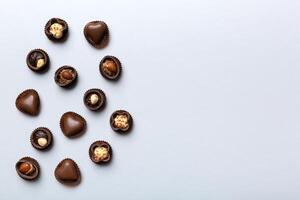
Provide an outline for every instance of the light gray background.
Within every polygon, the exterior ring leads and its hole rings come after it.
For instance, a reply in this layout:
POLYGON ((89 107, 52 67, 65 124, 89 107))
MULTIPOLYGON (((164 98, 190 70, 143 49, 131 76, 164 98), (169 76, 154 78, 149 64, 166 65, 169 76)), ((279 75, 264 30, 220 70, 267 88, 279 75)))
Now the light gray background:
POLYGON ((56 199, 83 199, 87 197, 101 199, 175 199, 235 200, 300 199, 300 174, 300 55, 300 2, 296 0, 197 0, 167 1, 155 0, 144 2, 138 0, 126 1, 65 1, 57 0, 45 1, 31 0, 21 1, 12 0, 0 2, 1 37, 0 42, 1 135, 0 148, 0 199, 56 199), (81 185, 75 188, 68 188, 58 183, 53 176, 54 167, 65 157, 73 158, 79 165, 83 178, 81 185), (106 49, 96 50, 87 43, 82 33, 84 25, 91 20, 102 20, 108 23, 112 39, 106 49), (88 120, 88 130, 83 137, 72 140, 65 138, 59 129, 59 119, 62 113, 71 110, 77 112, 88 120), (16 96, 26 88, 35 88, 40 93, 42 108, 39 117, 28 117, 17 111, 14 104, 16 96), (114 157, 111 165, 104 167, 94 165, 88 158, 88 146, 98 138, 110 142, 114 150, 114 157), (43 28, 48 19, 55 16, 60 17, 69 22, 70 36, 64 44, 53 44, 44 35, 43 28), (132 134, 124 136, 113 133, 109 126, 108 120, 111 113, 120 107, 131 112, 136 122, 132 134), (101 58, 108 54, 115 55, 122 61, 124 72, 119 82, 115 84, 104 80, 98 72, 98 64, 101 58), (32 156, 40 162, 42 173, 40 179, 33 183, 25 182, 17 176, 14 167, 16 161, 23 156, 32 156), (51 68, 46 74, 38 75, 26 68, 25 59, 28 51, 35 48, 44 48, 51 58, 51 68), (50 152, 39 152, 31 147, 29 140, 30 132, 38 126, 47 126, 54 132, 55 144, 50 152), (108 105, 103 112, 96 114, 87 110, 81 101, 84 91, 93 87, 99 87, 107 93, 108 105), (53 75, 56 69, 65 64, 75 66, 79 73, 79 84, 71 91, 60 89, 53 81, 53 75))

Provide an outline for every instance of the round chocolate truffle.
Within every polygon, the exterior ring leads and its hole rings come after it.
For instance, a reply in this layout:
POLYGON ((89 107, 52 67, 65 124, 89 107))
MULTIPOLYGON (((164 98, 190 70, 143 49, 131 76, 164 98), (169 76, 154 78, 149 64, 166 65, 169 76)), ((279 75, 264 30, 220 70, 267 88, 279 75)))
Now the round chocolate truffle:
POLYGON ((68 24, 63 20, 59 18, 51 18, 46 24, 44 29, 45 33, 48 38, 49 39, 53 41, 62 41, 66 38, 68 31, 68 24))
POLYGON ((112 156, 112 151, 111 147, 108 142, 104 141, 96 141, 90 145, 89 152, 90 159, 95 163, 98 164, 105 164, 109 162, 111 160, 112 156))
POLYGON ((104 92, 103 91, 99 89, 94 88, 85 92, 83 99, 85 106, 89 109, 93 111, 96 111, 102 109, 105 105, 106 101, 106 97, 104 92))
POLYGON ((131 129, 133 125, 133 120, 129 112, 128 112, 124 110, 117 110, 111 115, 110 120, 110 125, 113 130, 117 132, 124 133, 129 132, 131 129))
POLYGON ((100 72, 103 77, 109 80, 116 80, 120 77, 122 69, 121 64, 121 63, 118 58, 117 58, 113 56, 106 56, 100 61, 99 68, 100 72))
POLYGON ((23 157, 16 163, 15 167, 17 172, 20 177, 26 180, 33 180, 37 178, 38 178, 40 169, 40 167, 37 161, 34 159, 30 157, 23 157))
POLYGON ((36 129, 32 132, 30 139, 31 143, 33 147, 39 150, 45 150, 52 145, 53 137, 51 132, 48 128, 42 127, 40 127, 36 129))
POLYGON ((55 81, 59 86, 63 87, 67 87, 73 84, 76 80, 78 75, 77 76, 77 72, 73 67, 69 66, 61 66, 55 73, 55 78, 54 76, 55 81))
POLYGON ((44 70, 49 66, 49 62, 50 62, 48 54, 43 50, 41 49, 33 49, 35 50, 31 50, 28 54, 26 60, 27 65, 32 71, 39 72, 44 70))

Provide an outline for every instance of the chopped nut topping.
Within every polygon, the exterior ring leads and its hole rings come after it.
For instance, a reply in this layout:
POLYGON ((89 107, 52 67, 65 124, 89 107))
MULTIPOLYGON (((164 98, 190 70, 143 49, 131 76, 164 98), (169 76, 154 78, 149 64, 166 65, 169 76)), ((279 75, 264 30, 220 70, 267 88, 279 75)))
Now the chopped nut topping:
POLYGON ((109 155, 108 149, 104 147, 96 147, 94 150, 94 158, 98 161, 105 160, 109 155))
POLYGON ((49 29, 50 32, 54 37, 58 39, 62 37, 63 35, 63 26, 61 24, 57 23, 53 23, 50 27, 50 31, 49 29))
POLYGON ((125 115, 117 115, 114 119, 114 125, 118 128, 124 129, 128 127, 129 126, 128 121, 128 117, 125 115))

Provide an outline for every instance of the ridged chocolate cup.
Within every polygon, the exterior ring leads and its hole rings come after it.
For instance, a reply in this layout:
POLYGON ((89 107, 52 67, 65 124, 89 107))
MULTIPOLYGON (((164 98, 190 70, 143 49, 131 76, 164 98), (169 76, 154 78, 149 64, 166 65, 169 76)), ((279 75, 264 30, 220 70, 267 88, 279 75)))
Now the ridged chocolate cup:
POLYGON ((122 71, 122 65, 120 61, 117 57, 108 55, 104 57, 103 57, 100 62, 99 66, 99 70, 101 75, 108 80, 116 81, 117 80, 120 78, 122 71), (116 65, 118 69, 117 73, 115 75, 111 76, 104 72, 102 64, 107 60, 112 60, 116 65))
POLYGON ((51 18, 46 24, 44 28, 45 35, 46 35, 48 39, 54 42, 61 42, 65 41, 68 35, 68 24, 65 20, 58 18, 51 18), (50 29, 51 25, 55 23, 57 23, 62 25, 63 27, 63 31, 62 35, 63 34, 61 38, 55 38, 52 34, 49 29, 50 29))
POLYGON ((57 85, 61 86, 59 87, 63 87, 67 88, 71 86, 76 83, 78 75, 77 70, 74 68, 70 66, 66 65, 65 65, 61 67, 56 70, 55 74, 54 79, 57 85), (65 69, 70 69, 72 72, 73 70, 74 76, 71 80, 67 80, 62 78, 60 73, 65 69), (62 82, 62 80, 65 80, 65 82, 62 82))
POLYGON ((29 157, 24 157, 20 159, 15 165, 16 170, 19 176, 25 180, 31 181, 35 180, 39 177, 40 171, 40 166, 38 162, 33 158, 29 157), (32 174, 27 175, 20 172, 19 167, 22 163, 25 163, 23 162, 28 162, 32 164, 34 166, 35 170, 36 171, 32 174))
POLYGON ((92 88, 92 89, 87 90, 84 95, 83 100, 84 103, 87 108, 93 111, 98 111, 103 109, 106 103, 106 97, 105 93, 101 90, 96 88, 92 88), (92 105, 89 99, 88 99, 90 95, 95 94, 99 97, 99 101, 96 105, 92 105))
POLYGON ((34 49, 30 51, 27 55, 26 59, 26 63, 28 67, 28 68, 35 72, 44 72, 49 66, 50 60, 48 55, 47 52, 42 49, 34 49), (43 55, 44 61, 45 59, 45 63, 42 67, 38 68, 30 62, 30 58, 31 54, 35 53, 36 52, 37 52, 43 55))
POLYGON ((89 156, 92 162, 96 163, 97 164, 107 164, 111 161, 112 157, 112 149, 109 143, 105 141, 99 140, 100 141, 96 141, 91 144, 89 148, 89 156), (94 157, 94 152, 95 148, 97 148, 98 147, 103 147, 107 148, 109 155, 105 160, 96 160, 94 157))
POLYGON ((44 127, 39 127, 35 129, 32 133, 30 139, 30 143, 31 141, 32 146, 38 150, 44 151, 51 147, 53 139, 53 137, 52 133, 48 128, 44 127), (46 134, 45 135, 47 140, 47 144, 44 146, 40 146, 38 143, 37 139, 42 138, 42 136, 40 136, 34 135, 39 131, 41 131, 46 134))
POLYGON ((130 132, 131 128, 132 130, 133 123, 133 119, 131 115, 128 111, 122 110, 118 110, 114 112, 113 112, 110 118, 110 125, 112 129, 116 132, 121 133, 126 133, 130 132), (124 128, 120 128, 115 126, 114 124, 114 120, 117 115, 126 115, 128 119, 128 127, 124 128))

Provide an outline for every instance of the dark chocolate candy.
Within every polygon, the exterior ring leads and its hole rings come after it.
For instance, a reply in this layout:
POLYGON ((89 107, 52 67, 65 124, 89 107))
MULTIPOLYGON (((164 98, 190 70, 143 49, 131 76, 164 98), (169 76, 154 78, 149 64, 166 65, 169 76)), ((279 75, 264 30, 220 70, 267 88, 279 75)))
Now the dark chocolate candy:
POLYGON ((57 180, 58 181, 63 184, 65 185, 74 186, 79 184, 81 180, 81 174, 77 164, 72 159, 68 158, 66 158, 59 163, 55 169, 54 174, 57 180))
POLYGON ((94 88, 95 89, 91 89, 85 92, 83 99, 85 106, 89 109, 93 111, 96 111, 104 107, 106 102, 106 98, 105 94, 102 90, 94 88))
POLYGON ((48 55, 44 50, 40 49, 34 49, 29 52, 26 58, 26 62, 28 67, 32 70, 38 72, 44 71, 47 67, 48 68, 50 60, 48 55))
POLYGON ((55 73, 55 77, 54 77, 56 84, 57 84, 62 87, 66 87, 70 86, 75 83, 76 80, 78 75, 77 76, 77 72, 73 67, 69 66, 61 66, 55 73))
POLYGON ((121 64, 121 63, 118 58, 117 58, 113 56, 105 56, 100 62, 99 66, 99 70, 102 76, 107 79, 110 80, 116 80, 120 77, 122 69, 121 64))
POLYGON ((109 33, 108 28, 105 22, 101 21, 94 21, 87 23, 85 27, 84 28, 84 35, 86 39, 90 44, 96 48, 102 48, 106 46, 108 42, 109 37, 109 33))
POLYGON ((40 99, 38 93, 33 89, 29 89, 24 91, 20 94, 19 94, 15 102, 15 104, 18 110, 24 113, 29 115, 34 116, 38 115, 38 114, 40 110, 40 99))
POLYGON ((117 110, 111 115, 110 120, 110 125, 113 130, 117 132, 124 133, 129 132, 133 125, 133 121, 132 117, 129 112, 128 112, 124 110, 117 110))
POLYGON ((60 127, 65 136, 70 138, 77 137, 81 135, 85 132, 86 128, 86 121, 83 117, 76 113, 72 112, 66 112, 61 116, 60 123, 60 127))
POLYGON ((68 24, 63 20, 59 18, 51 18, 46 24, 44 30, 45 33, 48 38, 49 39, 53 41, 63 41, 66 39, 68 32, 68 24))
POLYGON ((96 141, 90 145, 89 152, 90 159, 95 163, 98 164, 105 164, 109 162, 111 160, 112 156, 112 151, 111 147, 108 142, 104 141, 96 141))
POLYGON ((30 157, 23 157, 16 163, 15 167, 17 172, 20 177, 26 180, 32 180, 37 179, 40 173, 40 167, 38 162, 34 159, 30 157))
POLYGON ((51 132, 48 128, 42 127, 40 127, 36 129, 32 132, 30 139, 31 143, 33 147, 39 150, 45 150, 52 145, 53 137, 51 132))

